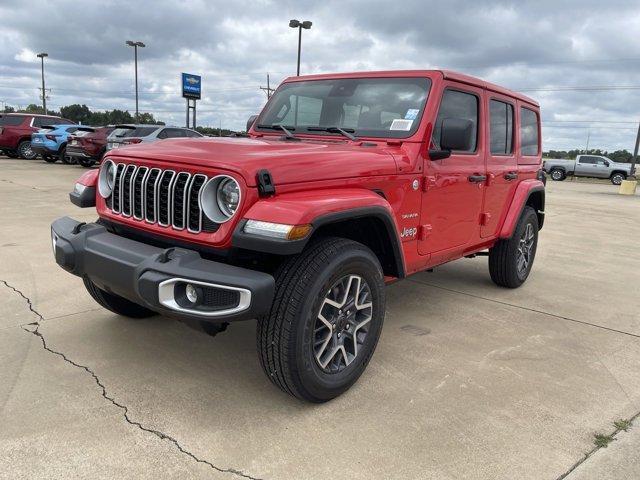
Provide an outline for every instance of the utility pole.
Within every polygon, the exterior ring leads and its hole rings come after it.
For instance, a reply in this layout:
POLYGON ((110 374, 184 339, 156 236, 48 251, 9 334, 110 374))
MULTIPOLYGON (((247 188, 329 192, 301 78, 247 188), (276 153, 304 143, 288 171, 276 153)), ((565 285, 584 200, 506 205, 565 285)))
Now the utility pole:
POLYGON ((42 88, 42 94, 43 110, 45 115, 47 115, 46 96, 45 82, 44 73, 44 57, 48 57, 48 53, 42 52, 37 54, 37 57, 41 59, 41 73, 42 85, 41 90, 42 88))
POLYGON ((637 162, 638 156, 638 152, 640 145, 640 122, 639 124, 634 151, 634 153, 632 159, 630 174, 630 177, 635 178, 635 167, 637 162))
POLYGON ((138 47, 143 48, 146 46, 143 42, 136 41, 136 42, 128 40, 125 44, 134 48, 135 75, 135 113, 136 122, 137 124, 139 121, 138 94, 138 60, 137 51, 138 47))
POLYGON ((267 73, 267 86, 266 88, 261 86, 259 88, 265 92, 267 96, 267 99, 269 99, 274 91, 276 90, 271 88, 270 87, 270 80, 269 73, 267 73))

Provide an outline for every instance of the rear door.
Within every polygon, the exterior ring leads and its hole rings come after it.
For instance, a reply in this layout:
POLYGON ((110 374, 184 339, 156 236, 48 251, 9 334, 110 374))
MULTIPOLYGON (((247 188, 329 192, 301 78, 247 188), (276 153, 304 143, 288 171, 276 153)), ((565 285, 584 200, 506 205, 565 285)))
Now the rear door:
POLYGON ((583 176, 597 176, 597 166, 596 157, 591 156, 587 155, 582 155, 577 158, 575 166, 575 174, 583 176))
POLYGON ((516 106, 514 101, 508 97, 487 90, 487 95, 485 109, 488 113, 488 130, 486 136, 487 147, 486 152, 487 177, 483 208, 480 219, 482 238, 494 236, 506 211, 517 184, 518 172, 515 143, 515 118, 516 106))
POLYGON ((438 148, 442 122, 445 118, 458 118, 470 120, 474 126, 475 140, 468 151, 454 151, 449 158, 441 160, 427 160, 425 168, 425 191, 422 198, 421 219, 421 229, 418 247, 419 253, 423 255, 446 251, 478 240, 480 231, 479 220, 484 191, 484 182, 481 177, 486 178, 484 151, 484 132, 482 118, 484 111, 482 89, 468 85, 445 81, 445 87, 441 99, 431 142, 434 147, 438 148))

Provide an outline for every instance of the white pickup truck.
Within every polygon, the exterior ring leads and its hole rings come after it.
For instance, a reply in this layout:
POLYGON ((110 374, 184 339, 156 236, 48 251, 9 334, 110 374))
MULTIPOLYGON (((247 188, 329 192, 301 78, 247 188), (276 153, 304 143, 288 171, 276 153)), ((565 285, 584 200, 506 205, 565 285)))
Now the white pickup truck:
POLYGON ((609 178, 614 185, 618 185, 630 175, 631 164, 615 162, 607 157, 594 155, 578 155, 576 160, 554 159, 543 159, 543 168, 547 174, 549 174, 554 181, 561 181, 571 175, 584 177, 605 178, 609 178))

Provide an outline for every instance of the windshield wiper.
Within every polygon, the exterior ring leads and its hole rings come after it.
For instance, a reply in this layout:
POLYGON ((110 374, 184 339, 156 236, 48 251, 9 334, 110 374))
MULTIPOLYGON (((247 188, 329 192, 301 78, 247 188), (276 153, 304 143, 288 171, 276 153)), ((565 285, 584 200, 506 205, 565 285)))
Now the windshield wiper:
POLYGON ((307 131, 324 131, 330 133, 339 133, 351 140, 355 141, 359 140, 351 133, 356 131, 353 129, 345 129, 335 126, 330 126, 326 127, 307 127, 307 131))
POLYGON ((277 130, 281 130, 285 133, 285 137, 288 139, 296 140, 300 140, 299 138, 295 137, 291 131, 289 130, 295 130, 295 127, 280 125, 282 124, 276 124, 270 125, 260 124, 256 126, 259 128, 277 130))

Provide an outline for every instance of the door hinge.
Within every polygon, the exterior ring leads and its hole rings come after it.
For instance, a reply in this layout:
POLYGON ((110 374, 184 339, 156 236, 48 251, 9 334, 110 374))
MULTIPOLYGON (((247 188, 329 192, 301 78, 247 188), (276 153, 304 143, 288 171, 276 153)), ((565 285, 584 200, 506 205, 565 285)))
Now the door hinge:
POLYGON ((433 187, 436 185, 436 181, 435 177, 431 176, 424 176, 422 179, 422 191, 424 192, 428 191, 428 189, 433 187))
POLYGON ((484 212, 480 214, 480 225, 484 226, 488 224, 491 218, 491 214, 487 212, 484 212))
POLYGON ((426 240, 429 235, 430 235, 432 231, 432 227, 429 223, 424 225, 420 225, 419 228, 418 237, 420 241, 422 241, 426 240))

